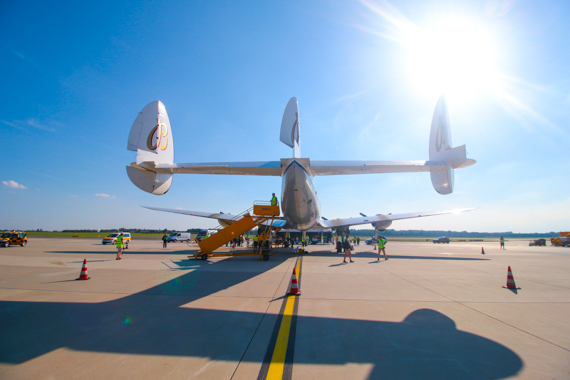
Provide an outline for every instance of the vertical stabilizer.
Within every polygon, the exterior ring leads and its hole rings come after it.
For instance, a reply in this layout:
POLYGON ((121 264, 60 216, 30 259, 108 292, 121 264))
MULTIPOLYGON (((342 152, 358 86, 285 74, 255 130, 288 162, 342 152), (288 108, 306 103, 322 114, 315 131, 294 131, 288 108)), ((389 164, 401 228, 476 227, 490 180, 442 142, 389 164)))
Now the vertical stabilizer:
POLYGON ((157 163, 173 163, 174 157, 173 138, 169 118, 163 103, 159 101, 153 101, 143 108, 132 125, 128 140, 128 150, 137 151, 137 164, 144 162, 153 161, 157 163))
POLYGON ((445 166, 433 167, 430 172, 433 187, 439 193, 444 195, 453 193, 454 187, 454 169, 471 165, 476 162, 466 158, 466 149, 465 145, 453 148, 452 145, 447 104, 443 94, 437 104, 433 116, 430 135, 429 152, 429 157, 430 161, 436 161, 445 166))
POLYGON ((173 163, 174 157, 173 138, 169 118, 164 105, 159 101, 153 101, 143 108, 132 125, 128 140, 128 145, 126 149, 137 152, 136 159, 136 166, 127 166, 127 172, 130 179, 136 186, 145 191, 157 195, 161 195, 167 192, 172 182, 172 174, 160 174, 153 171, 154 166, 158 164, 173 163), (141 163, 144 165, 145 169, 140 168, 141 163))
POLYGON ((284 112, 281 126, 280 139, 282 142, 293 149, 293 158, 301 158, 300 147, 300 128, 299 117, 298 102, 296 97, 292 97, 289 101, 284 112))

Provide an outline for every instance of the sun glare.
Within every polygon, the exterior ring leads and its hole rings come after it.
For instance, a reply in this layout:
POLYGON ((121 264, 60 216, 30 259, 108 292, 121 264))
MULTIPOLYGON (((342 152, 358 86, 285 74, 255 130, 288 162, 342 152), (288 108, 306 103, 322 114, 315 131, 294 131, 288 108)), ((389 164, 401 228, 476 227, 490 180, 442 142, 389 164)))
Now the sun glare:
POLYGON ((410 28, 401 40, 406 48, 407 52, 407 64, 411 74, 411 78, 422 91, 451 94, 457 97, 467 97, 475 90, 481 90, 492 94, 499 81, 499 77, 495 68, 496 54, 493 42, 484 29, 466 22, 455 21, 453 22, 442 22, 424 31, 416 27, 410 28))

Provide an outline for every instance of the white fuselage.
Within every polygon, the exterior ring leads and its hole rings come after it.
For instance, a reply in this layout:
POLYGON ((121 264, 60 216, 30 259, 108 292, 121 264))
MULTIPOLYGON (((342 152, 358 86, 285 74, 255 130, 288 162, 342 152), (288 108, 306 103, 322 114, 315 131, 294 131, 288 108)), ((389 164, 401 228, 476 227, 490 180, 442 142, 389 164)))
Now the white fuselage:
POLYGON ((285 228, 307 230, 317 225, 320 218, 320 204, 313 181, 313 177, 306 168, 301 160, 291 159, 288 163, 283 173, 282 187, 281 206, 286 223, 285 228))

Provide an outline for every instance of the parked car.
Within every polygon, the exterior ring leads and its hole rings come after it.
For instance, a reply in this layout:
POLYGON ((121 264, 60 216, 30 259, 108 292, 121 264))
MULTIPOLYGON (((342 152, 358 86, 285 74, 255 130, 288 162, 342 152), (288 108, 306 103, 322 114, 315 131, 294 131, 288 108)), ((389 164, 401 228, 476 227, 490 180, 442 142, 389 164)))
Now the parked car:
MULTIPOLYGON (((374 240, 376 239, 372 238, 369 238, 369 239, 364 240, 365 244, 369 245, 373 245, 374 244, 374 240)), ((385 241, 386 244, 388 242, 388 240, 385 236, 379 235, 379 239, 380 237, 383 238, 385 241)))
MULTIPOLYGON (((118 235, 119 237, 120 232, 116 232, 116 233, 109 234, 109 235, 104 238, 103 237, 102 243, 103 245, 110 244, 116 244, 116 239, 118 235)), ((123 241, 126 242, 131 240, 131 234, 128 232, 123 232, 123 241)))
POLYGON ((544 239, 536 239, 538 240, 533 240, 529 242, 529 246, 546 246, 546 240, 544 239))
POLYGON ((167 238, 167 242, 189 242, 191 239, 191 235, 190 233, 182 232, 183 233, 177 232, 173 232, 167 238))
POLYGON ((433 240, 433 243, 445 243, 449 244, 450 241, 448 237, 444 236, 442 237, 438 237, 438 238, 433 240))
POLYGON ((203 230, 199 232, 195 239, 196 242, 198 243, 204 239, 218 232, 216 231, 218 230, 203 230))

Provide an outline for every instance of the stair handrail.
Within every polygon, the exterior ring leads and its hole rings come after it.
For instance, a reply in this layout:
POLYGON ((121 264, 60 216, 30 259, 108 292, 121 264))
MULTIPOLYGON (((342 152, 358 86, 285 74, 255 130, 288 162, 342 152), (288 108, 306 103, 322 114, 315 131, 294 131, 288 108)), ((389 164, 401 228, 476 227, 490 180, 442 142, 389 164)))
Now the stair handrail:
MULTIPOLYGON (((227 224, 230 224, 236 221, 244 216, 248 214, 251 214, 252 209, 253 211, 253 205, 252 207, 244 211, 239 214, 228 220, 229 223, 227 224)), ((219 224, 219 225, 211 229, 214 230, 219 231, 226 227, 221 224, 219 224)))

